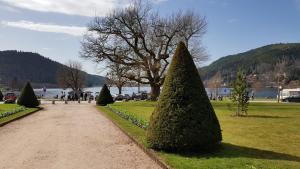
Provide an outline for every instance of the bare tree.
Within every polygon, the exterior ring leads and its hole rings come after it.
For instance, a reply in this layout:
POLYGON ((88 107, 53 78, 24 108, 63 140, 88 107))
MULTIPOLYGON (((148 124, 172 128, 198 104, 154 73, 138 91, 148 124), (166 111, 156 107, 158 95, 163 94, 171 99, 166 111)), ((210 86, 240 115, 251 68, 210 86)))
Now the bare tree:
POLYGON ((265 85, 263 84, 264 83, 259 80, 255 80, 255 81, 251 83, 251 87, 255 90, 255 92, 262 90, 265 85))
POLYGON ((113 86, 113 85, 117 87, 118 89, 119 94, 123 93, 122 92, 122 87, 129 81, 127 77, 126 79, 126 75, 129 70, 128 71, 128 67, 115 62, 111 62, 107 67, 108 67, 109 71, 107 74, 107 80, 109 84, 109 85, 113 86))
POLYGON ((57 75, 57 80, 60 87, 65 88, 71 88, 79 97, 79 91, 81 90, 85 83, 85 79, 86 73, 82 71, 82 67, 80 62, 73 61, 69 61, 64 67, 58 70, 57 75))
POLYGON ((282 89, 282 85, 284 85, 284 82, 286 78, 286 70, 288 63, 288 59, 284 57, 280 59, 276 64, 274 68, 274 78, 276 79, 277 83, 277 100, 278 104, 280 100, 280 90, 282 89))
POLYGON ((105 17, 95 17, 88 28, 89 31, 82 42, 82 57, 88 58, 97 62, 108 61, 121 64, 133 68, 132 70, 141 70, 141 76, 137 76, 137 72, 129 71, 126 76, 129 79, 142 84, 149 84, 151 87, 151 97, 154 101, 160 94, 160 88, 164 82, 165 72, 169 64, 170 57, 174 52, 176 46, 179 41, 184 41, 189 47, 190 51, 197 51, 193 56, 200 60, 204 58, 200 43, 191 43, 194 42, 200 42, 202 36, 206 30, 206 21, 204 17, 201 17, 189 11, 185 13, 181 12, 176 13, 168 17, 160 17, 157 12, 153 12, 150 5, 137 1, 127 8, 115 10, 109 15, 105 17))
POLYGON ((222 77, 220 72, 218 72, 212 77, 211 78, 208 83, 209 88, 214 89, 215 91, 215 97, 218 97, 219 93, 218 94, 219 90, 220 86, 221 88, 222 82, 222 77))
POLYGON ((21 88, 21 84, 18 79, 17 77, 14 77, 11 81, 9 85, 12 90, 20 89, 21 88))

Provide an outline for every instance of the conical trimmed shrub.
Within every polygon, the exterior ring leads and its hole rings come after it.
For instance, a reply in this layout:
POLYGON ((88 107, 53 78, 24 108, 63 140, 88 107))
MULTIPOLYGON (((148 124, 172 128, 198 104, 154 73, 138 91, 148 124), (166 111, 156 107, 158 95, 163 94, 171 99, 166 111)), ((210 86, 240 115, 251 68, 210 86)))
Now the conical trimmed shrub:
POLYGON ((108 104, 110 104, 114 102, 114 101, 106 84, 104 84, 101 91, 96 103, 98 104, 96 105, 105 106, 108 104))
POLYGON ((22 90, 20 97, 18 99, 17 104, 20 105, 27 107, 31 107, 30 108, 39 106, 39 102, 34 92, 32 87, 28 81, 25 86, 22 90))
POLYGON ((178 45, 170 66, 156 107, 151 117, 149 126, 147 130, 147 140, 151 148, 160 150, 173 151, 210 151, 219 145, 222 139, 220 125, 213 108, 208 98, 203 84, 196 67, 190 54, 184 43, 180 42, 178 45))

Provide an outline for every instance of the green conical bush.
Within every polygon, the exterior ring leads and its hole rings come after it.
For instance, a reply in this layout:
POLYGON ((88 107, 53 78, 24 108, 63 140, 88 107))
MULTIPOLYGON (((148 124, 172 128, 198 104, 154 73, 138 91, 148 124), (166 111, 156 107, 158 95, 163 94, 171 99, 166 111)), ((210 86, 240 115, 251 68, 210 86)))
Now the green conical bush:
POLYGON ((99 96, 96 103, 97 103, 97 105, 103 106, 107 106, 105 105, 110 104, 114 102, 114 101, 106 84, 103 85, 105 86, 103 86, 99 96))
POLYGON ((203 84, 196 67, 190 54, 184 43, 180 42, 178 45, 170 66, 156 107, 151 117, 149 126, 147 130, 147 140, 151 148, 160 150, 175 151, 202 151, 200 150, 210 151, 219 145, 222 139, 220 125, 213 108, 208 98, 203 84))
POLYGON ((20 97, 18 99, 17 104, 20 105, 27 107, 35 107, 39 106, 39 102, 29 82, 27 82, 25 86, 22 90, 20 97))

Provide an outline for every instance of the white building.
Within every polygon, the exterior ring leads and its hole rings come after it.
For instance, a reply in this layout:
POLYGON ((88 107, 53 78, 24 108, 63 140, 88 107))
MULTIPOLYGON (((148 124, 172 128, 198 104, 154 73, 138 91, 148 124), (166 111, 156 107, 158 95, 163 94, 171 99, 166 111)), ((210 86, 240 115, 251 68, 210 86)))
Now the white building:
POLYGON ((300 96, 300 88, 295 88, 293 89, 284 89, 280 91, 280 99, 284 99, 288 97, 295 96, 300 96))

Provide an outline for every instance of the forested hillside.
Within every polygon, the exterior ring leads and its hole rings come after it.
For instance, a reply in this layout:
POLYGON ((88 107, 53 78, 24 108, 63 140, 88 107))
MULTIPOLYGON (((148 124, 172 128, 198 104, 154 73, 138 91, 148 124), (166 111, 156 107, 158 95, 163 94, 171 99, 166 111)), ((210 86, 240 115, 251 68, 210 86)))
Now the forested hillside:
MULTIPOLYGON (((36 53, 16 51, 0 51, 0 83, 7 86, 19 88, 19 86, 26 81, 31 81, 35 87, 47 86, 48 87, 57 87, 57 73, 58 69, 62 68, 64 65, 44 57, 36 53)), ((100 76, 94 75, 86 74, 86 86, 95 86, 103 84, 105 78, 100 76)))
POLYGON ((223 83, 230 84, 235 77, 236 73, 239 69, 243 71, 247 76, 248 78, 253 80, 253 78, 267 86, 276 84, 276 77, 279 73, 284 75, 284 85, 295 84, 299 84, 300 78, 300 43, 289 43, 285 44, 276 44, 264 46, 256 49, 250 50, 246 52, 233 55, 226 56, 219 59, 208 66, 199 69, 201 75, 204 80, 208 81, 214 77, 219 73, 223 83))

